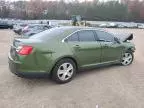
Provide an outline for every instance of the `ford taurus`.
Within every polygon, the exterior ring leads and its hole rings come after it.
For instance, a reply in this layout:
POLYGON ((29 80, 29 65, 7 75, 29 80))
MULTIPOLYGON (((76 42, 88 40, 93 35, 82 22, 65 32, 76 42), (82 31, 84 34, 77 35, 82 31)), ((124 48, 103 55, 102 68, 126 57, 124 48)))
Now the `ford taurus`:
POLYGON ((135 45, 131 42, 129 41, 133 39, 133 34, 121 34, 111 33, 104 30, 100 29, 85 27, 56 27, 37 34, 32 36, 28 39, 14 39, 13 43, 11 46, 10 52, 8 57, 9 59, 9 67, 11 71, 15 74, 19 76, 23 75, 36 74, 41 74, 45 73, 50 74, 55 81, 59 83, 65 83, 71 81, 74 76, 79 69, 92 67, 105 65, 116 64, 120 64, 124 66, 130 65, 133 62, 134 56, 133 54, 135 50, 135 45))

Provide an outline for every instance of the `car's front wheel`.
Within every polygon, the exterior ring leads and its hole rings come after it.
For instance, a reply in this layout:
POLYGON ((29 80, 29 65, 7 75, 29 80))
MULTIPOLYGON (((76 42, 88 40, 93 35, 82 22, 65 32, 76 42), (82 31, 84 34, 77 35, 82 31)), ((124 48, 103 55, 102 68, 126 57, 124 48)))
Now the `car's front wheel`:
POLYGON ((133 62, 133 58, 134 58, 133 52, 129 51, 130 52, 125 52, 123 56, 122 57, 121 64, 125 66, 129 65, 133 62))
POLYGON ((73 76, 74 77, 76 73, 76 66, 74 62, 72 61, 74 60, 68 59, 63 59, 59 61, 58 61, 55 66, 52 72, 52 76, 53 80, 54 80, 58 83, 66 83, 72 80, 73 76))

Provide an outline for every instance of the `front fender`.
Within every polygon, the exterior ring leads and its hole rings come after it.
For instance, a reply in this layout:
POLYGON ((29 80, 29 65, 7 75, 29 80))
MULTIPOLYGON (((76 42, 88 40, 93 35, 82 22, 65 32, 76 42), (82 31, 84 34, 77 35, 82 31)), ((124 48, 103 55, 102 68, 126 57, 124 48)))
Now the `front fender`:
POLYGON ((124 45, 126 46, 125 47, 124 52, 128 51, 135 52, 136 49, 134 44, 132 43, 128 43, 124 45))

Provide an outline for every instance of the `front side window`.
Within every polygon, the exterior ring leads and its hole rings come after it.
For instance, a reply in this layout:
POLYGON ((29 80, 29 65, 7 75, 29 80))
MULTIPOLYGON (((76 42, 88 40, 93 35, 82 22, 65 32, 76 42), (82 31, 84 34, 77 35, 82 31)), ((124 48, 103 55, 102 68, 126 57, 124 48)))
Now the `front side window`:
POLYGON ((99 39, 99 41, 113 42, 114 42, 114 37, 110 34, 106 32, 102 31, 98 31, 98 29, 96 32, 99 39))
POLYGON ((83 41, 87 42, 91 41, 95 41, 95 36, 93 31, 89 30, 82 30, 84 31, 79 31, 78 33, 79 37, 79 41, 83 41))

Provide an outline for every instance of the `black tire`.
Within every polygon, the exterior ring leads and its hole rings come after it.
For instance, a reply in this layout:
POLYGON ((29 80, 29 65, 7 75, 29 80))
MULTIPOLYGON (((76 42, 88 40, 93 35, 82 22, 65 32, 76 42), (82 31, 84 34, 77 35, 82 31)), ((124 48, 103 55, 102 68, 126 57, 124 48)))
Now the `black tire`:
POLYGON ((76 74, 76 65, 74 61, 68 58, 64 58, 64 59, 59 60, 54 67, 52 71, 52 79, 58 83, 62 84, 65 83, 70 82, 76 74), (73 67, 73 73, 69 79, 65 80, 61 80, 58 76, 58 70, 61 65, 65 63, 70 63, 73 67))
MULTIPOLYGON (((121 58, 121 64, 122 66, 128 66, 128 65, 132 64, 133 60, 134 60, 134 55, 132 51, 126 51, 125 53, 128 53, 131 54, 132 58, 131 62, 129 64, 125 65, 122 63, 122 58, 121 58)), ((122 56, 123 57, 123 56, 122 56)))

